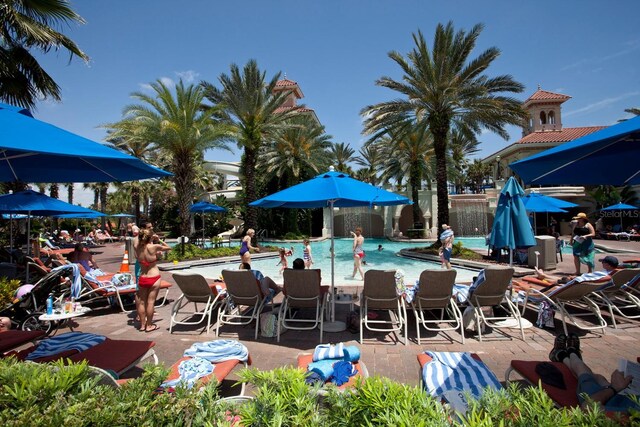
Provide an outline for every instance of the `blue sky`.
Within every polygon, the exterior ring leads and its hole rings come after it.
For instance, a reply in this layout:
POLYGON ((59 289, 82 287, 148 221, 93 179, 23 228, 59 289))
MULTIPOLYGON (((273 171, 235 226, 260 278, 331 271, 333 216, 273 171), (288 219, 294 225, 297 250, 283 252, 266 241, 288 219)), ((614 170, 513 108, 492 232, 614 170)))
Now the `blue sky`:
MULTIPOLYGON (((640 2, 632 0, 610 2, 583 0, 513 2, 500 0, 414 1, 264 1, 224 2, 220 1, 113 0, 109 1, 73 1, 73 7, 88 23, 63 30, 91 57, 89 65, 75 59, 70 64, 64 51, 41 56, 41 63, 62 87, 62 103, 42 101, 35 112, 36 117, 97 141, 102 141, 105 133, 100 124, 119 120, 123 106, 131 103, 130 92, 145 90, 148 83, 160 78, 197 83, 204 80, 217 84, 218 75, 229 72, 231 62, 242 66, 250 59, 256 59, 269 78, 279 71, 298 82, 305 96, 302 102, 313 109, 335 142, 346 142, 357 150, 362 144, 360 110, 367 105, 394 98, 394 92, 375 86, 375 80, 384 75, 400 78, 400 68, 386 56, 392 49, 405 54, 413 48, 412 33, 421 30, 430 44, 436 25, 453 20, 456 29, 468 29, 476 23, 484 23, 485 27, 473 57, 488 47, 497 46, 503 53, 488 70, 489 75, 509 74, 526 86, 525 92, 515 96, 523 100, 535 91, 539 83, 544 89, 573 96, 563 107, 563 123, 565 127, 612 124, 625 117, 624 108, 640 107, 640 2)), ((511 128, 509 142, 489 133, 481 134, 481 158, 520 138, 520 128, 511 128)), ((241 152, 233 146, 235 153, 212 151, 205 156, 210 160, 238 160, 241 152)))

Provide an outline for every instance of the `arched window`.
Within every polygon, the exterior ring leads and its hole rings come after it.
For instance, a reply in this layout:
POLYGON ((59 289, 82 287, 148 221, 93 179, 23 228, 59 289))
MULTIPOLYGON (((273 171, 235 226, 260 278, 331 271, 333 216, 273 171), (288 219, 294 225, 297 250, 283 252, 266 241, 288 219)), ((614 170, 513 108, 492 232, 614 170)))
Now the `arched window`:
POLYGON ((529 120, 529 129, 533 129, 533 123, 534 125, 533 121, 534 121, 532 117, 530 117, 529 120))
POLYGON ((547 123, 546 116, 545 112, 543 111, 541 112, 540 113, 540 124, 542 124, 543 125, 547 123))
POLYGON ((555 119, 555 115, 554 111, 549 111, 548 114, 548 118, 549 124, 554 124, 556 123, 555 119))

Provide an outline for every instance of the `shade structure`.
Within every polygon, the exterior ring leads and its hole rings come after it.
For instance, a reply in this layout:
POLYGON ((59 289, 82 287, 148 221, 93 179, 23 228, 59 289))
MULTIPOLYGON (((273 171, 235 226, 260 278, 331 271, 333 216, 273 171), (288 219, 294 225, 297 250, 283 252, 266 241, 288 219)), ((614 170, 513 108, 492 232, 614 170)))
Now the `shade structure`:
POLYGON ((105 182, 139 180, 172 175, 154 166, 148 165, 136 158, 34 118, 27 110, 0 103, 0 178, 2 182, 20 181, 25 182, 105 182))
POLYGON ((194 213, 200 213, 203 215, 202 219, 203 223, 202 228, 203 246, 204 248, 205 236, 205 220, 204 213, 216 213, 225 212, 226 209, 215 204, 205 201, 201 201, 194 204, 190 207, 190 211, 194 213))
POLYGON ((513 250, 518 247, 525 247, 534 246, 536 242, 532 228, 522 199, 524 195, 524 191, 513 176, 506 183, 500 194, 490 237, 489 242, 491 246, 499 249, 507 247, 510 249, 510 265, 512 261, 513 250))
MULTIPOLYGON (((548 213, 564 213, 568 212, 564 208, 576 207, 579 205, 539 193, 533 192, 523 197, 523 201, 526 209, 528 212, 539 213, 547 213, 547 224, 548 222, 548 213)), ((534 233, 537 229, 537 221, 534 214, 534 233)))
POLYGON ((612 205, 601 209, 601 211, 610 212, 620 211, 620 220, 621 230, 619 231, 624 231, 622 218, 623 218, 622 212, 625 211, 632 211, 640 209, 638 207, 622 203, 617 203, 619 204, 612 205))
POLYGON ((54 218, 65 219, 92 219, 105 217, 109 215, 96 211, 81 213, 70 213, 66 214, 52 215, 54 218))
POLYGON ((413 204, 408 198, 385 190, 352 178, 348 174, 334 171, 332 166, 330 171, 319 175, 309 180, 250 203, 251 206, 267 208, 329 208, 331 225, 331 246, 330 250, 331 264, 331 294, 332 298, 331 323, 325 325, 325 332, 337 332, 345 329, 344 322, 335 322, 335 301, 333 297, 335 286, 334 249, 334 207, 387 206, 406 204, 413 204))
POLYGON ((640 155, 640 115, 630 119, 527 158, 508 165, 528 184, 551 185, 612 185, 616 186, 640 184, 640 163, 636 162, 640 155))

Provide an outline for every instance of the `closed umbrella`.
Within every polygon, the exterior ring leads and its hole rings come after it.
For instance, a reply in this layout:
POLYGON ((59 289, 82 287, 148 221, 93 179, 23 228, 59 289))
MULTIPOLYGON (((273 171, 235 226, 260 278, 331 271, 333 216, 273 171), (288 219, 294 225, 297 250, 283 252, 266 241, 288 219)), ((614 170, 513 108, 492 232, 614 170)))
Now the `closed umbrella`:
POLYGON ((25 182, 107 182, 137 180, 167 176, 172 174, 155 167, 148 165, 136 158, 34 118, 28 110, 1 103, 0 105, 0 182, 20 181, 25 182))
POLYGON ((337 172, 331 166, 330 171, 319 175, 309 180, 250 203, 251 206, 270 208, 330 208, 331 240, 330 254, 331 260, 331 294, 332 298, 331 323, 325 323, 325 330, 329 332, 339 332, 346 328, 344 322, 335 322, 335 305, 334 292, 335 286, 334 253, 334 207, 383 206, 388 206, 406 204, 413 204, 408 198, 385 190, 352 178, 348 174, 337 172))
POLYGON ((534 246, 536 242, 532 228, 522 199, 524 195, 524 191, 514 177, 510 177, 500 194, 490 237, 489 243, 492 247, 500 249, 507 247, 510 249, 510 266, 513 262, 513 250, 518 247, 525 247, 534 246))
POLYGON ((625 121, 521 160, 510 164, 510 168, 516 172, 523 181, 529 184, 550 185, 611 185, 618 186, 640 184, 640 164, 637 160, 640 156, 640 115, 625 121))
POLYGON ((621 230, 619 231, 623 232, 624 230, 622 227, 622 220, 623 212, 626 211, 631 211, 638 210, 638 207, 622 203, 619 203, 614 205, 603 208, 601 211, 610 212, 620 211, 620 220, 621 230))
POLYGON ((215 204, 205 201, 201 201, 194 204, 190 207, 190 212, 198 213, 202 214, 202 226, 203 244, 203 248, 205 244, 205 218, 204 213, 214 213, 225 212, 226 209, 215 204))

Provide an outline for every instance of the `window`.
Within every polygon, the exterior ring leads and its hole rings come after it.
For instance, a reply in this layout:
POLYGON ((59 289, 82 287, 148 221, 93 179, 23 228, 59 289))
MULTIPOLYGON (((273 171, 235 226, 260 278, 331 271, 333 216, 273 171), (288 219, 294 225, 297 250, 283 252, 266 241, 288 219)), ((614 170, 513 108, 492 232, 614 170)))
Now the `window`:
POLYGON ((554 124, 556 123, 555 119, 555 115, 554 111, 549 111, 548 114, 548 118, 549 124, 554 124))
POLYGON ((546 117, 546 113, 543 111, 541 112, 540 113, 540 124, 544 125, 545 124, 547 123, 546 117))

